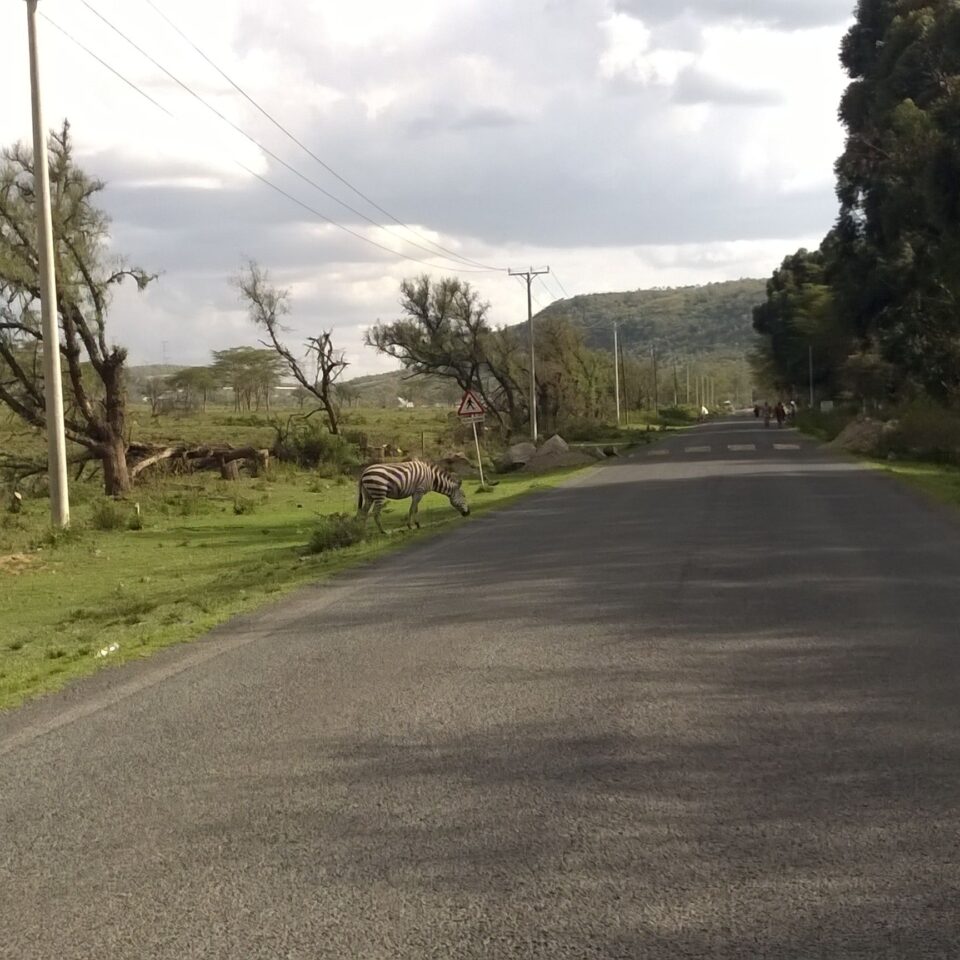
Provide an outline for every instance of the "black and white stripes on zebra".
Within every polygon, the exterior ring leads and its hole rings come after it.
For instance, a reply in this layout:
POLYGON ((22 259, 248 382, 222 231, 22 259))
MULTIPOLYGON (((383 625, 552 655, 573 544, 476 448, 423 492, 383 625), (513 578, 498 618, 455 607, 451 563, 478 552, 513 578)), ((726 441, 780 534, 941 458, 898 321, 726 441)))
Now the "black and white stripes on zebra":
POLYGON ((420 526, 416 518, 420 500, 431 491, 443 494, 448 497, 452 506, 464 516, 469 515, 469 507, 461 488, 462 479, 425 461, 414 460, 399 463, 373 464, 364 469, 359 479, 358 514, 365 522, 371 507, 374 519, 381 534, 385 532, 380 520, 380 513, 386 499, 400 500, 411 497, 411 505, 407 520, 407 527, 420 526))

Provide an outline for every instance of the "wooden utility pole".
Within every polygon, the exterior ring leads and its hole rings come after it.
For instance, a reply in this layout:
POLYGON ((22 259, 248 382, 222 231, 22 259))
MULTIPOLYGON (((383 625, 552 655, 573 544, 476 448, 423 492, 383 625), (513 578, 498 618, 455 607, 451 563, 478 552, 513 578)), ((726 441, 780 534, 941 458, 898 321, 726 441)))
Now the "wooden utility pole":
POLYGON ((535 270, 532 266, 525 271, 508 270, 509 275, 522 277, 526 280, 527 295, 530 365, 530 429, 531 441, 536 444, 538 437, 536 391, 535 360, 535 344, 532 317, 532 295, 531 286, 534 277, 540 275, 549 273, 550 267, 535 270))

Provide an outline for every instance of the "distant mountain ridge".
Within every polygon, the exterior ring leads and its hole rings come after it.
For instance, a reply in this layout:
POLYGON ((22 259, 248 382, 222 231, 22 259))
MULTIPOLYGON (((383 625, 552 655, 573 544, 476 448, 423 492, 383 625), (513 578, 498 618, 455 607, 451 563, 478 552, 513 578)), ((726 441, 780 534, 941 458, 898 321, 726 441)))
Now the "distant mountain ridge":
POLYGON ((765 299, 766 280, 742 279, 695 286, 580 295, 553 303, 537 314, 537 318, 563 316, 583 332, 588 345, 598 349, 612 349, 613 325, 617 323, 625 352, 648 352, 654 345, 661 356, 696 359, 711 356, 733 359, 743 357, 757 339, 752 326, 752 308, 765 299))
MULTIPOLYGON (((583 333, 587 345, 598 350, 613 350, 613 326, 616 322, 625 353, 648 355, 655 345, 659 358, 677 361, 742 361, 758 337, 752 327, 752 308, 766 298, 766 279, 742 279, 701 285, 579 295, 553 303, 536 314, 534 320, 562 316, 583 333)), ((342 382, 347 396, 358 399, 364 405, 393 407, 401 396, 419 406, 456 403, 460 392, 453 382, 436 377, 411 377, 400 370, 380 374, 361 376, 342 382)), ((170 375, 180 368, 171 364, 134 367, 130 373, 141 378, 170 375)))

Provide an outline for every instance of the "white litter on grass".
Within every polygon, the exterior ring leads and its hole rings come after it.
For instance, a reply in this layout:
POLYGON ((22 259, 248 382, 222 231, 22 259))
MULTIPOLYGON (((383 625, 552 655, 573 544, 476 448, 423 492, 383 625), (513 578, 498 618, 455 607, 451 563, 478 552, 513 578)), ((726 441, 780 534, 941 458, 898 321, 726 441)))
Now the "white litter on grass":
POLYGON ((116 642, 102 648, 93 655, 98 658, 103 658, 119 650, 120 644, 116 642))

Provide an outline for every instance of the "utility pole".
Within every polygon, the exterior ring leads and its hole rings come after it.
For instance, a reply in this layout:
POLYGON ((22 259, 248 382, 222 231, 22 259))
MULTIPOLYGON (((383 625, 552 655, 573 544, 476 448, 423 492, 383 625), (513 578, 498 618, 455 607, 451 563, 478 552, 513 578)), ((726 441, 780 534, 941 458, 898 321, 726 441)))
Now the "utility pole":
POLYGON ((622 340, 619 345, 621 370, 621 379, 623 395, 624 411, 624 422, 629 425, 629 400, 624 351, 622 340))
POLYGON ((686 386, 686 405, 689 406, 690 404, 690 374, 689 359, 685 364, 686 386))
POLYGON ((614 338, 614 354, 616 409, 617 426, 620 427, 621 421, 620 394, 619 365, 618 336, 617 325, 615 321, 613 326, 614 338))
POLYGON ((528 324, 529 336, 530 368, 530 427, 531 441, 536 444, 538 437, 536 398, 535 351, 534 329, 532 319, 532 297, 531 286, 534 277, 540 275, 549 273, 549 267, 536 270, 531 267, 526 271, 520 271, 508 270, 509 275, 522 277, 526 280, 527 292, 528 324))
POLYGON ((651 350, 653 369, 653 413, 657 414, 659 407, 658 372, 657 363, 656 346, 652 345, 651 350))
POLYGON ((37 208, 39 265, 45 401, 45 419, 48 443, 48 472, 50 495, 51 522, 56 529, 68 527, 70 519, 62 388, 60 366, 60 342, 58 322, 54 251, 46 131, 43 123, 36 23, 37 0, 26 0, 32 109, 34 160, 34 189, 37 208))
POLYGON ((814 406, 813 368, 813 354, 812 345, 808 345, 808 352, 809 384, 809 404, 811 411, 814 406))

